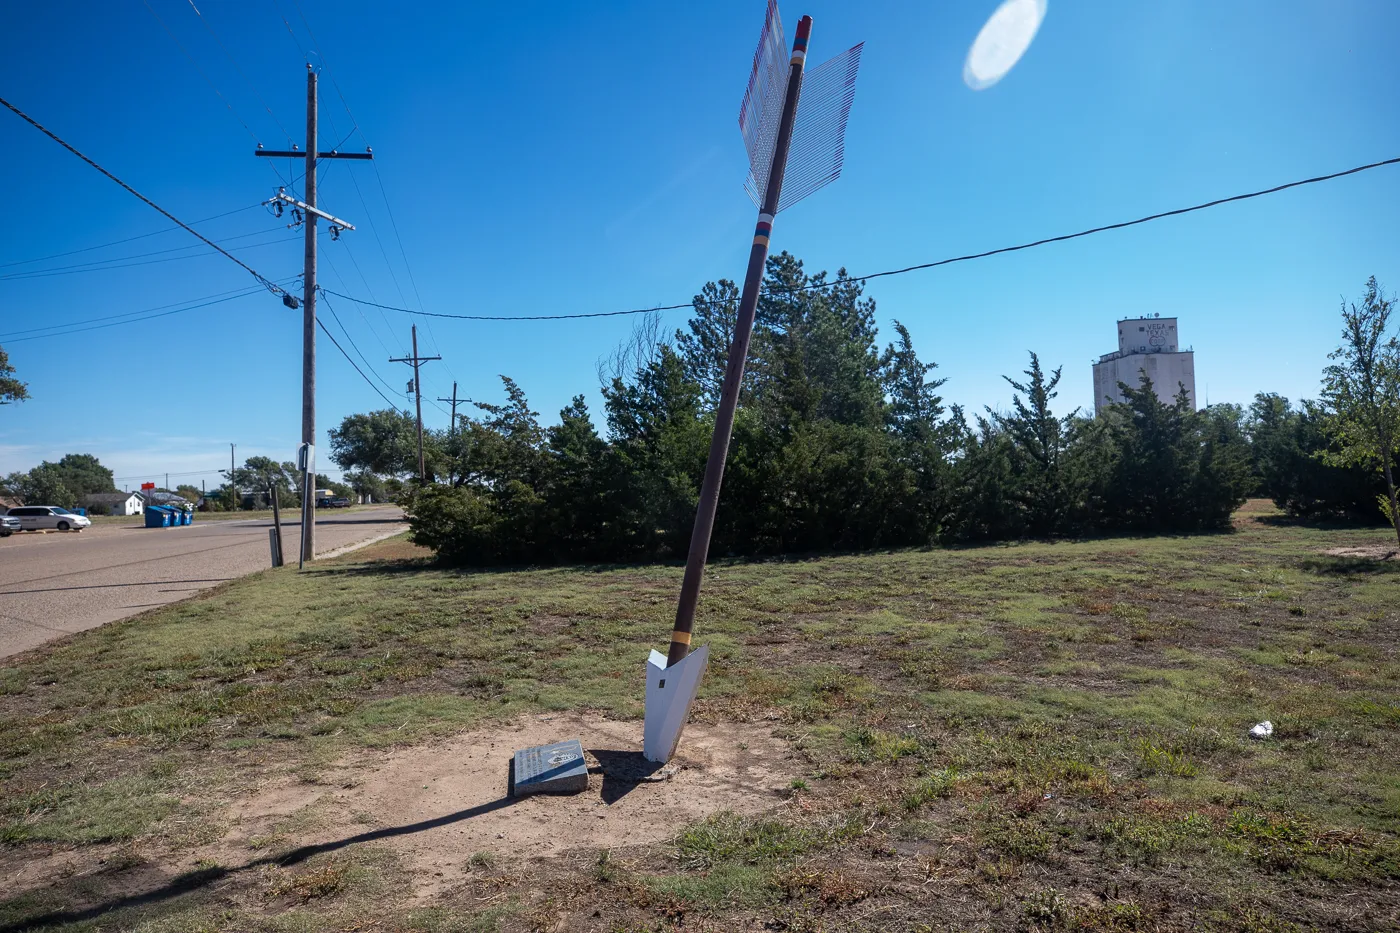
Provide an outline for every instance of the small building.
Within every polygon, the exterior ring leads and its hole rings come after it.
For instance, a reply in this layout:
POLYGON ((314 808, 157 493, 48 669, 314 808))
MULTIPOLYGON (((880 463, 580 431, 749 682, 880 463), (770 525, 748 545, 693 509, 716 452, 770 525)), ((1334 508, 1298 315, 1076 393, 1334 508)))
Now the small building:
POLYGON ((149 492, 132 493, 142 500, 140 505, 162 505, 183 508, 189 504, 187 499, 174 493, 159 491, 147 491, 149 492))
POLYGON ((128 516, 140 514, 144 503, 139 493, 120 492, 90 494, 81 498, 80 503, 90 514, 128 516))
POLYGON ((4 512, 10 508, 20 507, 24 505, 23 499, 15 497, 0 496, 0 514, 4 514, 4 512))
POLYGON ((1096 415, 1109 405, 1124 400, 1118 383, 1139 386, 1144 375, 1151 380, 1158 398, 1165 404, 1171 405, 1183 386, 1194 410, 1196 405, 1193 351, 1179 349, 1177 318, 1158 317, 1122 319, 1118 323, 1118 351, 1103 355, 1093 366, 1093 378, 1096 415))

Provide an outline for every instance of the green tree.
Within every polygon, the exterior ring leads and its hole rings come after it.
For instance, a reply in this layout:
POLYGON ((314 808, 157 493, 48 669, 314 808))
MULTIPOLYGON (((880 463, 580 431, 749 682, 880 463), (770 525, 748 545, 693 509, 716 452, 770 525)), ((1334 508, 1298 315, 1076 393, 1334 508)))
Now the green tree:
POLYGON ((1125 401, 1110 406, 1107 437, 1113 469, 1103 476, 1108 485, 1097 493, 1103 508, 1098 517, 1105 527, 1154 532, 1228 528, 1231 514, 1244 500, 1252 482, 1249 451, 1238 422, 1238 408, 1196 413, 1184 388, 1179 390, 1171 405, 1161 402, 1150 379, 1144 374, 1138 388, 1119 383, 1125 401))
POLYGON ((960 411, 949 417, 939 390, 947 380, 929 378, 938 364, 922 362, 915 351, 910 333, 897 319, 893 324, 898 340, 888 345, 880 359, 881 375, 886 400, 885 417, 888 428, 893 434, 893 453, 910 472, 913 488, 900 509, 907 514, 901 522, 907 528, 913 543, 925 543, 939 534, 950 507, 950 458, 961 441, 963 425, 960 411))
POLYGON ((344 469, 368 470, 378 475, 405 476, 417 473, 416 422, 411 415, 392 409, 349 415, 343 419, 340 426, 329 431, 332 461, 344 469))
POLYGON ((64 484, 68 488, 80 499, 86 495, 113 491, 115 487, 112 471, 103 466, 95 456, 88 454, 66 454, 53 466, 58 470, 64 484))
POLYGON ((1374 275, 1367 282, 1360 307, 1342 302, 1343 342, 1328 358, 1336 361, 1323 372, 1322 401, 1329 413, 1326 428, 1337 448, 1323 455, 1330 462, 1341 465, 1361 464, 1379 470, 1385 481, 1385 494, 1378 498, 1382 511, 1400 539, 1400 500, 1397 496, 1396 461, 1400 454, 1400 337, 1387 333, 1394 300, 1384 294, 1374 275))
POLYGON ((46 461, 26 473, 12 473, 6 480, 6 485, 12 493, 31 505, 51 505, 72 509, 77 507, 80 495, 65 484, 66 474, 57 465, 46 461))
POLYGON ((243 466, 234 470, 232 482, 238 489, 260 496, 267 495, 272 488, 276 487, 280 503, 291 505, 300 501, 299 488, 299 473, 291 462, 281 463, 265 456, 248 457, 243 466))
POLYGON ((708 282, 693 300, 693 312, 685 330, 676 330, 675 349, 682 361, 685 377, 698 387, 701 410, 708 412, 717 409, 737 320, 740 291, 733 281, 722 279, 717 282, 708 282))
POLYGON ((1026 532, 1034 537, 1045 537, 1060 531, 1073 502, 1074 490, 1070 487, 1063 465, 1069 438, 1068 428, 1078 410, 1061 419, 1050 409, 1061 377, 1061 368, 1046 377, 1036 353, 1030 352, 1030 369, 1024 371, 1025 383, 1003 376, 1014 390, 1011 413, 1003 414, 988 412, 1010 442, 1012 487, 1006 491, 1019 507, 1024 517, 1026 532))
POLYGON ((16 378, 14 367, 10 364, 8 355, 2 346, 0 349, 0 405, 24 401, 30 397, 27 390, 27 385, 16 378))

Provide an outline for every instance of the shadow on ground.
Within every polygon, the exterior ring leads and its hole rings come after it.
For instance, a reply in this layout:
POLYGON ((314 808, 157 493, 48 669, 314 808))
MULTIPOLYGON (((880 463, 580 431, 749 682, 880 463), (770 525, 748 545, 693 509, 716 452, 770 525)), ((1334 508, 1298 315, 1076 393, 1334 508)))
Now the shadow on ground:
POLYGON ((114 911, 162 904, 185 895, 203 890, 220 881, 262 866, 273 865, 284 867, 300 864, 317 855, 337 851, 356 844, 421 832, 471 819, 509 806, 516 802, 515 798, 505 796, 474 807, 441 816, 404 825, 371 830, 338 840, 299 847, 278 855, 266 857, 228 868, 218 866, 200 869, 177 876, 164 884, 146 891, 102 902, 82 909, 47 912, 11 922, 0 927, 0 933, 13 933, 93 920, 114 911))

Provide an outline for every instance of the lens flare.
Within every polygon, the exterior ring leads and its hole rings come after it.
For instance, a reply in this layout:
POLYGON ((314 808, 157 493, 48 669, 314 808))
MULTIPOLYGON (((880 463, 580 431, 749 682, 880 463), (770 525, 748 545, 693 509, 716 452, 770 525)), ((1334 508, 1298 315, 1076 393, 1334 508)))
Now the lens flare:
POLYGON ((1015 65, 1030 46, 1046 13, 1047 0, 1005 0, 996 10, 982 28, 968 53, 963 74, 964 81, 970 89, 979 90, 990 87, 1000 81, 1015 65))

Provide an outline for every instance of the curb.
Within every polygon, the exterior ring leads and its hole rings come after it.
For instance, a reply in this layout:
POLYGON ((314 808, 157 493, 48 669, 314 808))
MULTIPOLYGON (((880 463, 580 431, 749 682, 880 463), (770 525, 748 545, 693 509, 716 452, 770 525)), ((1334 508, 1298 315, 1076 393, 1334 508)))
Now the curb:
POLYGON ((384 533, 366 540, 316 554, 316 560, 322 560, 337 557, 399 535, 408 530, 406 523, 402 529, 384 533))

